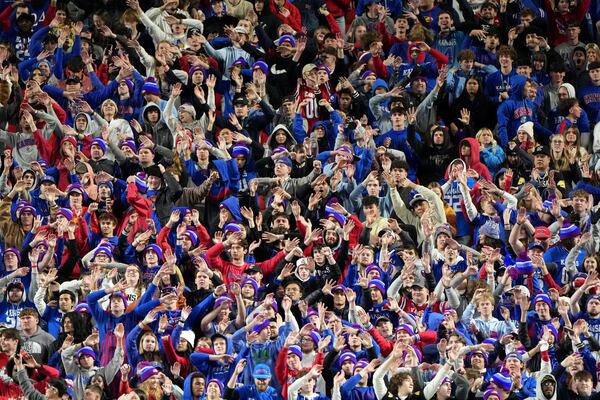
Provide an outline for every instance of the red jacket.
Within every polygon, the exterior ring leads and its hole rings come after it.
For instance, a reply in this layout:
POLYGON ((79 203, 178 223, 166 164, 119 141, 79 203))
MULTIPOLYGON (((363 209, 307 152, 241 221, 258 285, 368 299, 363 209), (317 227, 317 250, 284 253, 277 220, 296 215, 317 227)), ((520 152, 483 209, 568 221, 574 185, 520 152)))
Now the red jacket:
MULTIPOLYGON (((233 282, 241 282, 244 273, 246 269, 250 264, 245 262, 242 266, 237 266, 230 262, 221 259, 220 254, 224 251, 224 247, 222 243, 218 243, 207 250, 206 254, 209 266, 220 271, 224 282, 228 285, 233 282)), ((255 263, 255 265, 259 266, 265 276, 273 274, 275 272, 277 265, 285 256, 285 249, 279 252, 272 258, 263 262, 255 263)))
POLYGON ((289 11, 289 16, 285 17, 277 8, 274 3, 274 0, 270 0, 269 5, 271 13, 277 17, 281 22, 290 26, 297 32, 302 32, 303 28, 301 19, 301 15, 298 9, 292 4, 286 0, 283 7, 289 11))
POLYGON ((287 362, 288 348, 284 346, 279 353, 276 362, 275 374, 278 382, 282 385, 282 397, 287 400, 288 390, 288 386, 295 381, 296 376, 304 371, 309 371, 314 365, 323 365, 324 361, 324 354, 320 352, 317 354, 311 368, 302 368, 298 370, 292 370, 288 369, 287 362))
POLYGON ((164 351, 168 362, 172 366, 175 362, 179 362, 181 366, 181 371, 180 373, 181 377, 186 378, 190 371, 191 363, 190 359, 183 357, 179 356, 173 346, 170 335, 163 335, 161 339, 162 341, 164 351))
POLYGON ((326 0, 325 2, 327 9, 331 15, 335 18, 345 16, 346 12, 350 5, 350 0, 326 0))
MULTIPOLYGON (((392 352, 395 344, 395 340, 388 340, 383 337, 375 327, 372 327, 369 332, 380 348, 382 356, 386 357, 392 352)), ((426 331, 418 334, 419 340, 415 344, 422 352, 425 345, 430 344, 436 343, 437 339, 437 332, 431 331, 426 331)))

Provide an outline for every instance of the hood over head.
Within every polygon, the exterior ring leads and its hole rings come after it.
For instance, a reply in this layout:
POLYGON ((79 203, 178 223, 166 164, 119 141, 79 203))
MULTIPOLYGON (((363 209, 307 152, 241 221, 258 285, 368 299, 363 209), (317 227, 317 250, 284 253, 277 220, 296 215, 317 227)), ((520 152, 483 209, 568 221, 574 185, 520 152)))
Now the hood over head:
POLYGON ((376 79, 372 86, 371 91, 371 95, 375 95, 375 90, 378 88, 383 88, 387 91, 389 91, 389 89, 388 85, 386 81, 380 78, 379 78, 377 79, 376 79))
POLYGON ((281 145, 279 144, 275 144, 275 133, 280 130, 284 131, 287 137, 286 142, 284 145, 289 151, 292 145, 297 144, 296 140, 287 127, 283 124, 277 124, 272 130, 267 140, 268 147, 272 150, 281 145))
POLYGON ((538 400, 557 400, 558 385, 555 377, 551 374, 546 374, 537 377, 536 390, 538 400), (552 381, 555 387, 553 395, 551 397, 547 397, 543 394, 542 387, 542 383, 547 381, 552 381))
POLYGON ((147 113, 151 108, 155 108, 158 110, 159 116, 158 121, 160 121, 162 117, 162 112, 158 104, 157 104, 153 102, 150 102, 144 106, 142 116, 143 114, 143 120, 145 123, 149 123, 149 121, 147 119, 147 113))
POLYGON ((515 75, 512 79, 511 78, 512 84, 510 91, 510 97, 515 100, 523 100, 524 98, 523 91, 528 80, 527 78, 519 75, 515 75))
POLYGON ((237 221, 243 221, 243 219, 240 210, 240 205, 239 200, 236 196, 231 196, 221 202, 220 207, 224 207, 225 208, 232 214, 233 218, 237 221))
POLYGON ((468 144, 471 149, 470 161, 470 166, 480 163, 480 145, 476 138, 466 138, 460 141, 459 148, 459 156, 464 162, 464 159, 461 153, 461 148, 464 144, 468 144))

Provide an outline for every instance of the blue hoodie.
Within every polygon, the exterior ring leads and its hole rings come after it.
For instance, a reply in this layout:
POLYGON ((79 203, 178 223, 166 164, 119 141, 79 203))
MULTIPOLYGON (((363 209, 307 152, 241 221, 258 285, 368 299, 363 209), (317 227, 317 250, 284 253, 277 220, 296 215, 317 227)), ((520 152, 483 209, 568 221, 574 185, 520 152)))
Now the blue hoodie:
MULTIPOLYGON (((202 374, 201 374, 197 372, 193 372, 187 376, 184 382, 183 395, 183 400, 199 400, 205 397, 204 393, 202 396, 198 397, 193 396, 192 391, 192 383, 193 379, 197 376, 203 378, 202 374)), ((205 380, 208 381, 208 379, 205 380)))
POLYGON ((214 160, 213 163, 219 174, 219 180, 212 185, 208 196, 211 200, 220 199, 231 194, 235 194, 239 191, 240 179, 240 175, 235 158, 227 161, 218 160, 214 160))
POLYGON ((588 85, 578 89, 578 96, 580 104, 587 113, 591 122, 594 124, 600 120, 600 85, 596 86, 592 84, 588 85))
POLYGON ((244 220, 241 214, 240 209, 240 205, 239 200, 237 197, 231 196, 226 199, 222 201, 220 206, 226 208, 231 214, 236 221, 240 222, 244 220))
MULTIPOLYGON (((386 82, 382 79, 378 78, 372 85, 371 91, 370 93, 371 97, 376 96, 376 89, 381 88, 385 88, 386 92, 390 90, 386 82)), ((390 98, 386 98, 376 106, 381 109, 380 115, 389 116, 389 106, 390 98)), ((368 114, 369 120, 373 125, 373 123, 378 124, 379 120, 375 117, 375 113, 369 108, 369 112, 368 114)))
POLYGON ((534 123, 534 127, 537 131, 546 135, 551 136, 552 132, 543 127, 537 120, 536 107, 532 101, 525 97, 523 93, 528 78, 521 76, 515 76, 512 80, 512 86, 510 90, 510 98, 504 101, 497 110, 498 122, 498 131, 499 137, 502 147, 506 147, 509 140, 515 137, 519 126, 526 122, 531 121, 534 123))
MULTIPOLYGON (((292 325, 286 322, 279 327, 279 334, 276 340, 268 340, 263 343, 257 343, 247 344, 246 339, 246 330, 243 328, 234 333, 232 337, 232 341, 239 355, 244 357, 248 363, 245 369, 242 382, 247 383, 253 383, 252 372, 257 364, 264 364, 268 365, 271 371, 275 371, 277 357, 279 352, 284 346, 286 338, 292 332, 292 325)), ((270 383, 280 392, 281 386, 274 378, 270 383)))
MULTIPOLYGON (((196 352, 191 354, 190 359, 192 363, 199 371, 205 375, 207 382, 212 379, 216 379, 226 384, 229 380, 235 367, 239 361, 239 357, 232 363, 224 365, 216 361, 210 361, 210 355, 206 353, 196 352)), ((211 339, 214 340, 215 336, 223 338, 226 340, 226 354, 233 355, 233 345, 230 339, 223 335, 213 335, 211 339)))

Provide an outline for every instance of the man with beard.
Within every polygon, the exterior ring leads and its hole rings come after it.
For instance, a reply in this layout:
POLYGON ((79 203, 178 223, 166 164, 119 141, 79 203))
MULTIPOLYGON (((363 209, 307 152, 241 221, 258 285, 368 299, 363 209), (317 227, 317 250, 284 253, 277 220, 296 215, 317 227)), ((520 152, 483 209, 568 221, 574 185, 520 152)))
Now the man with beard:
POLYGON ((557 400, 557 384, 556 379, 552 374, 547 374, 540 379, 542 380, 538 380, 538 385, 536 391, 537 399, 544 400, 557 400))
POLYGON ((253 376, 254 384, 241 386, 236 388, 237 380, 246 367, 246 360, 242 359, 235 369, 227 384, 224 398, 228 399, 235 398, 242 400, 258 399, 267 400, 276 400, 281 398, 277 390, 270 385, 272 376, 269 366, 265 364, 259 364, 254 367, 253 376))
POLYGON ((19 316, 22 310, 26 308, 35 308, 35 304, 28 300, 24 299, 25 288, 22 282, 18 281, 13 281, 6 287, 6 299, 0 302, 0 323, 3 323, 13 328, 20 328, 20 321, 19 316))

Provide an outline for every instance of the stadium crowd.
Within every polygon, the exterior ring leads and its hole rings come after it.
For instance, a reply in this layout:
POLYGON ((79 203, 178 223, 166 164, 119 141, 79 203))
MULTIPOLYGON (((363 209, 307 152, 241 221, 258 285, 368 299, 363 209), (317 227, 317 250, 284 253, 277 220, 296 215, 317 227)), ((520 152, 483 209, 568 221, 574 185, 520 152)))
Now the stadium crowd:
POLYGON ((0 399, 183 400, 600 400, 600 56, 600 1, 582 0, 29 0, 0 0, 0 293, 0 399))

